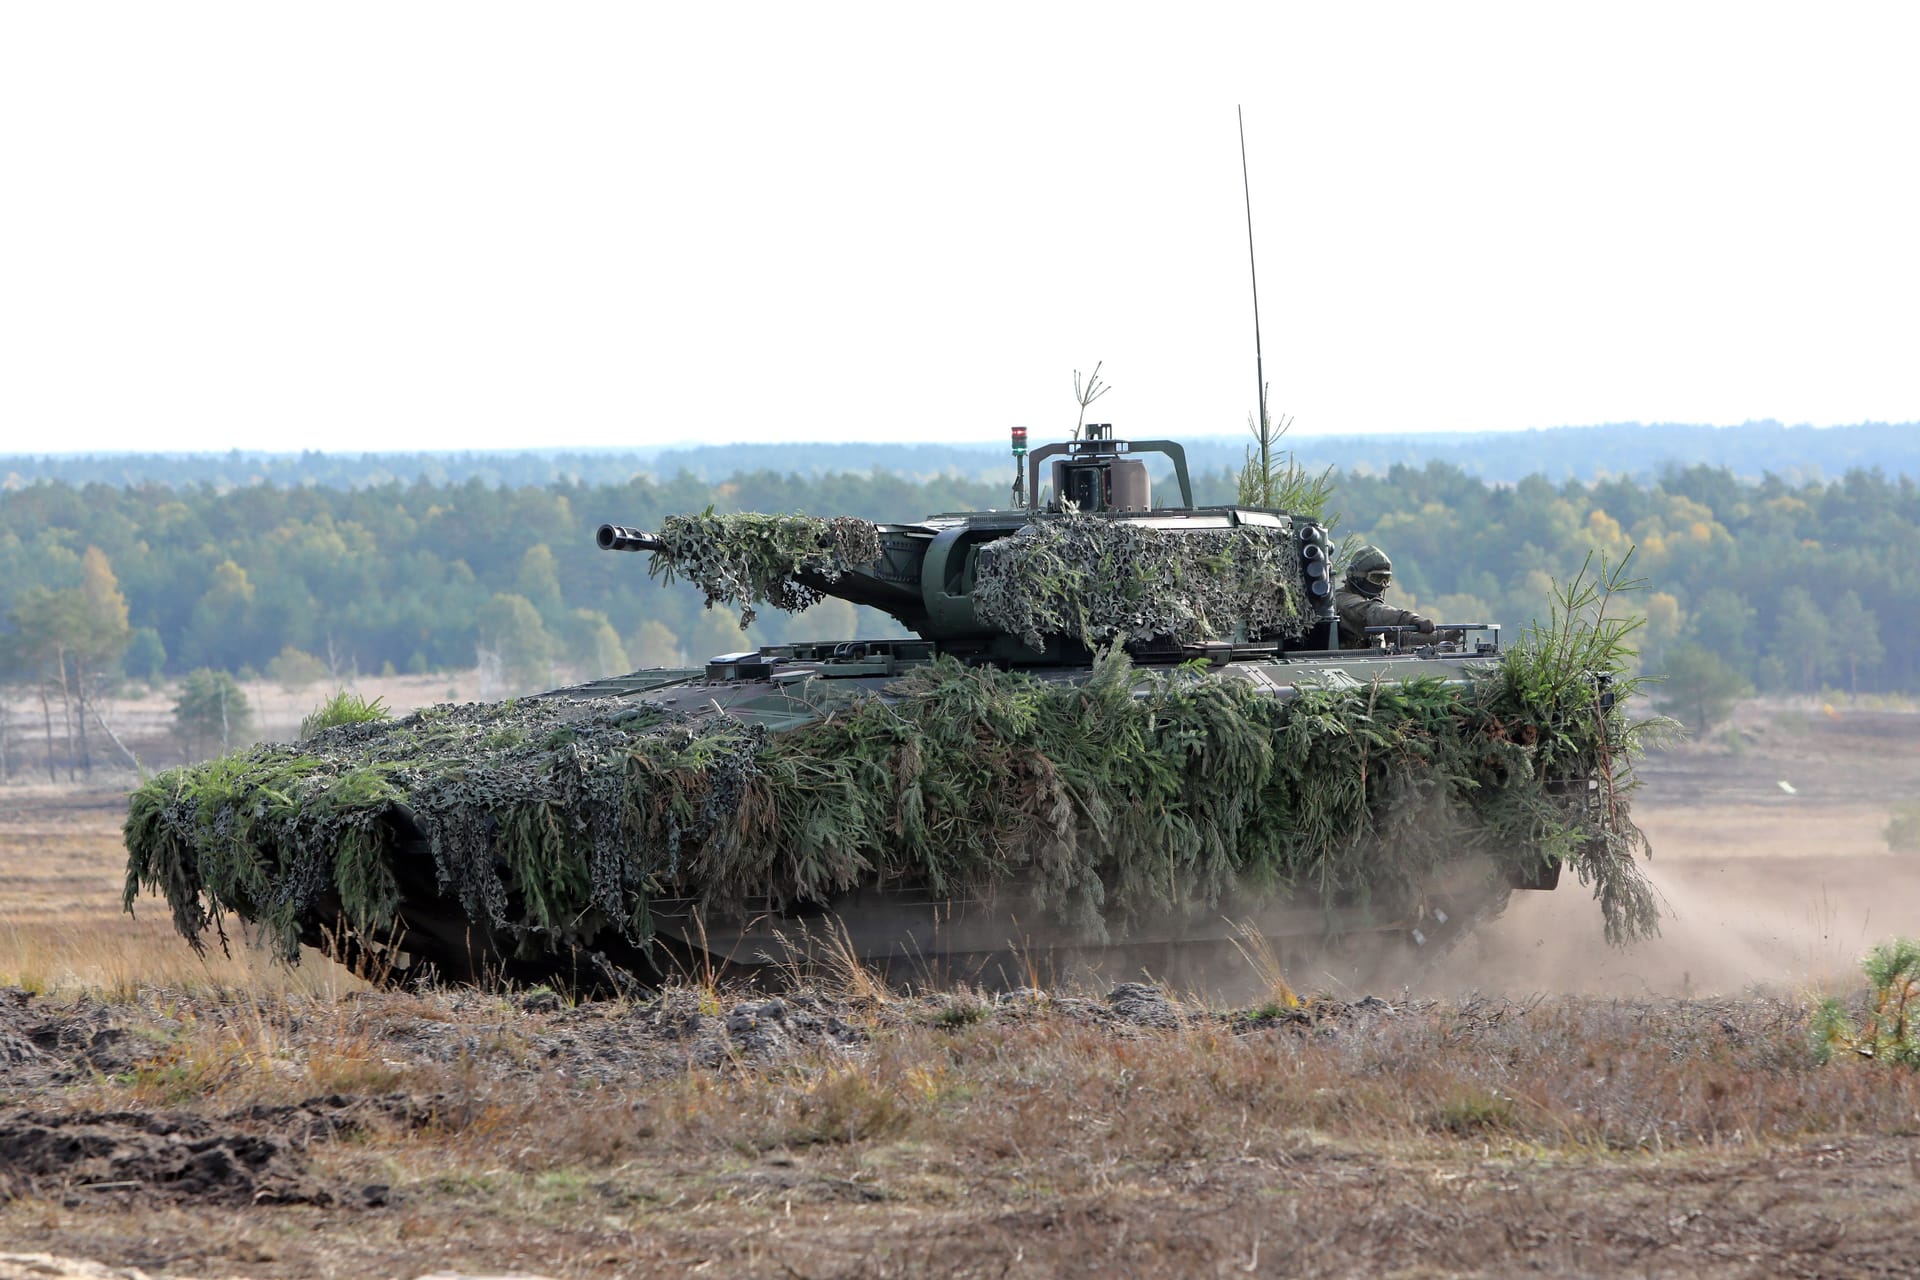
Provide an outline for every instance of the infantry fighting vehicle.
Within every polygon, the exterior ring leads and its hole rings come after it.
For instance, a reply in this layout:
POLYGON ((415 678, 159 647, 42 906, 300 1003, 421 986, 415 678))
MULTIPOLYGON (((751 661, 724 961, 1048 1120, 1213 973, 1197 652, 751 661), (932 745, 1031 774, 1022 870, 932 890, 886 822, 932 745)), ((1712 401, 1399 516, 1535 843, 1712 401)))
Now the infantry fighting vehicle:
MULTIPOLYGON (((1581 839, 1625 821, 1607 772, 1610 699, 1576 698, 1578 715, 1520 713, 1496 691, 1504 658, 1497 626, 1449 621, 1452 643, 1383 628, 1369 649, 1339 649, 1332 545, 1323 525, 1273 509, 1196 504, 1184 449, 1172 440, 1123 441, 1096 425, 1082 438, 1029 451, 1016 428, 1011 506, 897 524, 690 516, 656 532, 601 525, 601 549, 653 553, 655 573, 687 575, 714 600, 796 607, 829 595, 890 614, 910 637, 779 645, 574 686, 519 703, 546 750, 568 759, 481 774, 441 768, 431 779, 375 726, 350 726, 301 758, 271 756, 254 791, 211 796, 186 780, 135 795, 129 884, 166 891, 182 931, 195 939, 226 909, 392 978, 509 979, 590 986, 653 981, 677 966, 782 964, 817 946, 907 976, 1005 982, 1114 953, 1136 972, 1248 930, 1276 940, 1366 936, 1415 951, 1439 951, 1518 888, 1551 889, 1581 839), (1490 837, 1456 818, 1497 801, 1505 788, 1534 805, 1490 837), (1069 740, 1077 720, 1114 737, 1110 758, 1149 761, 1156 776, 1098 774, 1107 745, 1069 740), (1020 714, 961 711, 952 691, 971 677, 1020 714), (630 723, 652 735, 645 756, 607 735, 630 723), (938 763, 934 743, 960 714, 974 717, 938 763), (765 548, 804 525, 806 554, 765 548), (307 761, 337 747, 355 758, 311 771, 307 761), (1091 691, 1126 681, 1118 711, 1091 691), (855 751, 874 753, 864 772, 843 767, 855 751), (243 844, 254 861, 218 869, 243 844), (1598 726, 1574 751, 1554 744, 1598 726)), ((519 721, 469 743, 526 738, 519 721)), ((410 721, 428 743, 437 723, 429 712, 410 721)))
MULTIPOLYGON (((1184 447, 1174 440, 1116 440, 1110 424, 1090 424, 1083 439, 1027 450, 1025 429, 1014 428, 1015 483, 1009 509, 936 515, 914 523, 878 525, 879 556, 833 574, 802 570, 794 576, 808 590, 886 612, 915 638, 779 645, 717 656, 700 669, 646 671, 562 690, 560 694, 633 697, 694 715, 718 714, 780 731, 818 717, 817 681, 881 697, 899 674, 940 657, 1023 670, 1048 681, 1083 681, 1095 657, 1085 640, 1064 630, 1020 636, 976 599, 985 557, 1016 534, 1079 516, 1156 531, 1170 540, 1254 535, 1281 550, 1280 576, 1296 589, 1261 634, 1251 635, 1241 619, 1205 637, 1140 628, 1115 638, 1140 670, 1196 662, 1280 700, 1306 688, 1418 680, 1462 686, 1499 656, 1499 626, 1486 622, 1447 623, 1435 633, 1463 637, 1438 643, 1410 628, 1374 628, 1371 647, 1340 649, 1333 548, 1325 526, 1275 509, 1196 505, 1184 447), (1156 503, 1148 458, 1157 458, 1175 494, 1156 503)), ((968 900, 910 884, 862 888, 823 903, 754 902, 748 910, 704 914, 698 897, 654 900, 656 925, 684 947, 738 960, 787 951, 799 921, 831 917, 836 942, 868 963, 908 962, 963 974, 1066 950, 1085 960, 1087 949, 1050 946, 1040 921, 1023 922, 1020 895, 1003 892, 968 900)), ((1474 870, 1437 878, 1414 897, 1392 902, 1297 901, 1255 912, 1252 923, 1269 937, 1315 938, 1363 931, 1437 954, 1504 898, 1474 870)), ((1169 961, 1181 947, 1230 939, 1247 925, 1216 912, 1199 918, 1183 911, 1133 923, 1118 953, 1169 961)), ((606 523, 596 533, 602 551, 670 552, 660 536, 606 523)), ((1506 877, 1506 888, 1551 889, 1559 882, 1559 864, 1541 861, 1506 877)), ((1002 591, 1045 590, 1015 572, 1002 591)))

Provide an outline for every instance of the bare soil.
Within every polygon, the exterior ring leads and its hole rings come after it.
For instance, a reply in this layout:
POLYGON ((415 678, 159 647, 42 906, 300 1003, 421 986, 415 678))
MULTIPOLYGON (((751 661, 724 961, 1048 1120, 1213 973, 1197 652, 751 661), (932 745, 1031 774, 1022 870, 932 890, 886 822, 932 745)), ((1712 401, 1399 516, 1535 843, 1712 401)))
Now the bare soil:
POLYGON ((1815 990, 1860 995, 1855 959, 1873 941, 1920 933, 1920 855, 1890 853, 1881 835, 1891 804, 1920 795, 1920 715, 1773 708, 1728 746, 1690 746, 1651 763, 1638 808, 1673 915, 1659 942, 1611 953, 1579 885, 1524 896, 1411 991, 1338 990, 1291 1009, 1248 989, 1237 1001, 1180 996, 1144 983, 1085 991, 887 998, 855 981, 772 996, 683 984, 657 999, 571 1006, 550 991, 379 993, 317 960, 289 974, 249 955, 195 959, 151 901, 131 920, 119 912, 121 793, 18 785, 0 788, 0 985, 0 1101, 0 1255, 49 1253, 162 1276, 414 1276, 437 1270, 551 1275, 1482 1275, 1886 1276, 1913 1275, 1920 1196, 1920 1074, 1861 1062, 1815 1063, 1807 1028, 1815 990))

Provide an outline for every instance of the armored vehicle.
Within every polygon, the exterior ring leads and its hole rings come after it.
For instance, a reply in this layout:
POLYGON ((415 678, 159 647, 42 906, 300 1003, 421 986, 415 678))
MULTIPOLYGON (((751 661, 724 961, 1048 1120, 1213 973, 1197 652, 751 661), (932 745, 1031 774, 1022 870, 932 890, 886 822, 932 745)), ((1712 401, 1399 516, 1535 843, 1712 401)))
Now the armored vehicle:
POLYGON ((677 968, 784 966, 821 953, 917 979, 1007 983, 1116 955, 1151 968, 1243 933, 1281 941, 1369 938, 1418 953, 1439 951, 1520 889, 1551 889, 1569 864, 1599 897, 1611 935, 1651 927, 1625 803, 1625 730, 1603 671, 1557 672, 1554 645, 1503 646, 1497 625, 1448 621, 1449 643, 1383 627, 1367 649, 1339 649, 1332 540, 1320 522, 1257 506, 1196 504, 1184 449, 1172 440, 1123 441, 1096 425, 1082 438, 1029 451, 1016 428, 1011 505, 902 523, 710 513, 671 518, 656 531, 601 525, 601 549, 649 553, 655 575, 689 578, 714 605, 799 609, 830 595, 889 614, 907 635, 720 654, 698 667, 644 670, 494 707, 438 708, 163 776, 136 793, 128 826, 128 906, 143 887, 167 894, 180 930, 197 943, 229 911, 260 926, 289 957, 305 944, 390 980, 541 981, 588 989, 655 983, 677 968))

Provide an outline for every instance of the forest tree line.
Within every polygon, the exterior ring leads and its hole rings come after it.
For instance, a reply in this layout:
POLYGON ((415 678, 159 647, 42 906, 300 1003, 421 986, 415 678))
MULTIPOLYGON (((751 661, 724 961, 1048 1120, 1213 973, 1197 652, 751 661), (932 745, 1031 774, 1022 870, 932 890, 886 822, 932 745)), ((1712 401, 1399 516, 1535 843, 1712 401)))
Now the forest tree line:
MULTIPOLYGON (((0 491, 51 481, 131 487, 157 483, 177 488, 206 484, 222 490, 247 486, 361 488, 419 482, 452 487, 477 479, 490 486, 610 485, 641 475, 660 480, 685 472, 711 484, 758 470, 805 475, 884 472, 923 478, 946 474, 1002 484, 1011 476, 1011 462, 1004 443, 731 442, 660 447, 344 453, 243 451, 208 453, 0 454, 0 491)), ((1920 474, 1920 423, 1867 423, 1821 428, 1754 421, 1736 426, 1631 423, 1507 432, 1432 432, 1349 435, 1293 433, 1286 441, 1309 470, 1335 464, 1348 473, 1383 474, 1396 465, 1421 467, 1430 461, 1449 463, 1488 481, 1511 483, 1536 473, 1557 481, 1627 475, 1651 479, 1673 466, 1713 465, 1746 477, 1776 474, 1797 483, 1878 467, 1890 475, 1920 474)), ((1173 435, 1183 440, 1195 471, 1238 467, 1246 444, 1245 432, 1210 434, 1130 423, 1134 437, 1173 435)), ((1036 444, 1067 434, 1064 422, 1033 428, 1036 444)))
MULTIPOLYGON (((831 600, 795 617, 764 609, 747 635, 731 612, 704 609, 695 590, 650 580, 645 556, 598 552, 592 533, 603 520, 649 528, 670 512, 760 510, 902 520, 1005 503, 1004 485, 952 475, 920 480, 882 473, 787 474, 759 470, 713 484, 692 477, 516 487, 418 482, 347 489, 31 483, 0 494, 0 679, 38 693, 49 715, 102 732, 89 701, 115 682, 210 672, 340 681, 360 672, 425 672, 493 665, 503 691, 692 660, 761 643, 898 633, 889 620, 831 600)), ((1395 601, 1452 622, 1499 621, 1513 632, 1546 609, 1551 587, 1595 552, 1616 561, 1632 550, 1646 667, 1672 673, 1669 702, 1705 722, 1741 691, 1916 691, 1920 675, 1905 637, 1920 632, 1920 498, 1913 480, 1856 470, 1833 482, 1750 481, 1705 465, 1669 471, 1657 481, 1489 483, 1447 463, 1334 476, 1340 531, 1387 549, 1396 567, 1395 601)), ((1235 475, 1224 467, 1196 477, 1200 501, 1231 501, 1235 475)))

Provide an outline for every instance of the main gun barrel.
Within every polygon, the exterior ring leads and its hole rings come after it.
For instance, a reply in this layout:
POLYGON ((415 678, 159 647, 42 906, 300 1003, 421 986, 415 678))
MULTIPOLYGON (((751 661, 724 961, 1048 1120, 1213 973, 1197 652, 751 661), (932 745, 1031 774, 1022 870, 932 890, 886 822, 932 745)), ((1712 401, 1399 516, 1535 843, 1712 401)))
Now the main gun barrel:
POLYGON ((597 529, 596 542, 601 550, 630 551, 660 551, 665 545, 656 535, 644 531, 612 524, 603 524, 597 529))
MULTIPOLYGON (((870 563, 842 563, 833 568, 795 566, 782 575, 804 590, 886 612, 908 630, 922 632, 930 624, 921 564, 934 537, 933 529, 917 525, 877 525, 880 555, 870 563)), ((671 561, 668 541, 656 533, 611 523, 599 525, 594 539, 601 550, 666 553, 671 561)), ((653 571, 671 581, 677 576, 685 576, 697 586, 702 584, 683 564, 654 562, 653 571)))

